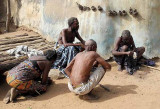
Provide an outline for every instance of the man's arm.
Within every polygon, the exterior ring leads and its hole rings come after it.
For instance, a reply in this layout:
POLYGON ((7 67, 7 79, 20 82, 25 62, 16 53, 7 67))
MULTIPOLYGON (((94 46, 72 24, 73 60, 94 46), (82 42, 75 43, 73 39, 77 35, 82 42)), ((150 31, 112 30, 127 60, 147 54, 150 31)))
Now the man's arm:
POLYGON ((84 46, 85 42, 79 34, 77 30, 76 34, 76 38, 81 41, 81 42, 84 46))
POLYGON ((65 47, 70 46, 81 46, 81 44, 79 44, 67 43, 66 38, 66 34, 65 29, 64 29, 61 34, 62 36, 62 40, 63 44, 65 47))
POLYGON ((102 65, 105 71, 108 70, 112 69, 111 68, 111 65, 108 63, 101 57, 97 54, 96 59, 97 62, 102 65))
POLYGON ((72 68, 74 64, 75 60, 75 58, 73 58, 73 59, 68 65, 65 69, 65 73, 70 77, 72 68))
POLYGON ((48 74, 50 70, 51 66, 52 65, 48 62, 46 62, 44 70, 42 74, 42 84, 45 85, 46 85, 47 80, 48 78, 48 74))
POLYGON ((115 43, 114 45, 114 49, 112 50, 112 54, 115 55, 128 55, 130 53, 128 52, 121 52, 117 51, 119 46, 119 44, 121 40, 120 36, 115 43))
POLYGON ((137 48, 136 47, 132 36, 131 35, 131 40, 133 48, 133 50, 137 48))

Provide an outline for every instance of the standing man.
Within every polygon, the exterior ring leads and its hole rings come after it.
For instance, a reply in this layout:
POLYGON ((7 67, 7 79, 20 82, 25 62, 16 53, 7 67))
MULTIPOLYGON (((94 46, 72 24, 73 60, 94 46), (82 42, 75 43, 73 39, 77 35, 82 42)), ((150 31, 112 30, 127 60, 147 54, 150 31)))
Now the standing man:
POLYGON ((106 62, 100 55, 96 53, 97 45, 95 41, 91 39, 85 43, 85 51, 77 54, 76 56, 67 67, 65 70, 66 74, 69 76, 70 80, 68 83, 68 87, 70 91, 75 93, 76 94, 80 95, 81 98, 84 99, 88 100, 97 99, 97 97, 91 94, 91 92, 101 80, 103 77, 106 71, 111 69, 111 65, 106 62), (98 67, 93 71, 92 72, 92 68, 94 64, 96 61, 103 66, 98 67))
POLYGON ((56 61, 53 65, 53 68, 58 69, 66 76, 67 76, 65 72, 64 73, 64 68, 66 68, 66 67, 77 54, 78 53, 81 51, 84 46, 85 41, 82 39, 78 32, 79 27, 79 23, 77 18, 73 17, 71 17, 68 21, 68 25, 69 27, 65 29, 62 30, 58 39, 58 43, 60 46, 57 51, 58 56, 56 61), (75 37, 82 43, 75 44, 73 43, 75 39, 75 37))
POLYGON ((118 70, 121 71, 125 68, 123 67, 125 67, 128 73, 132 75, 133 74, 138 61, 141 59, 142 55, 145 51, 145 48, 144 47, 140 47, 136 48, 132 35, 131 35, 129 30, 125 30, 122 32, 122 36, 120 38, 119 36, 116 42, 115 41, 114 50, 113 49, 112 53, 114 56, 115 61, 117 62, 119 66, 118 70), (136 57, 136 63, 134 62, 133 57, 134 52, 135 52, 137 56, 136 55, 137 59, 136 57))

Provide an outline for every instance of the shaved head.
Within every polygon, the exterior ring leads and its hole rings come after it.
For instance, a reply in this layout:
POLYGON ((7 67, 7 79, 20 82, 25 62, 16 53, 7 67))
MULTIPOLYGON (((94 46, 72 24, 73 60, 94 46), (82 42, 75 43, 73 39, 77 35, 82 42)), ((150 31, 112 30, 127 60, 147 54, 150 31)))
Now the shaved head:
POLYGON ((89 39, 89 40, 85 42, 85 47, 86 51, 96 51, 97 47, 97 43, 92 39, 89 39))
POLYGON ((85 45, 97 45, 97 44, 93 39, 89 39, 89 40, 85 42, 85 45))
POLYGON ((130 37, 131 35, 129 30, 124 30, 122 33, 122 37, 130 37))
POLYGON ((122 39, 125 44, 128 44, 132 42, 132 36, 129 30, 124 30, 122 33, 122 39))

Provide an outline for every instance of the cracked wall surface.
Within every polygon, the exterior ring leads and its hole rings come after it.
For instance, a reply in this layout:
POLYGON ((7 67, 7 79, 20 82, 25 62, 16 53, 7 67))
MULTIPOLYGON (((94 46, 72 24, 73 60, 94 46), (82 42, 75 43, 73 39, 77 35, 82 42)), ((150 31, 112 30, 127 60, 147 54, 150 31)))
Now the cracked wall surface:
POLYGON ((145 55, 150 58, 155 57, 160 57, 160 48, 159 50, 160 42, 159 44, 160 38, 160 1, 158 0, 119 0, 62 0, 12 0, 12 12, 15 21, 19 26, 24 25, 29 27, 37 31, 45 36, 49 40, 56 40, 60 32, 63 28, 67 28, 67 19, 73 16, 78 18, 80 25, 79 34, 86 40, 92 38, 98 43, 98 51, 104 58, 108 58, 111 54, 111 50, 113 49, 114 40, 119 36, 121 36, 122 30, 126 29, 130 30, 133 37, 137 46, 145 46, 146 50, 145 55), (139 17, 134 17, 128 13, 128 15, 124 17, 119 16, 111 17, 106 14, 109 10, 113 10, 117 11, 121 10, 125 10, 128 12, 130 7, 137 9, 139 13, 139 17), (97 12, 90 11, 88 12, 81 12, 78 8, 76 2, 83 5, 91 7, 92 6, 98 7, 99 4, 104 10, 104 12, 95 11, 97 12))

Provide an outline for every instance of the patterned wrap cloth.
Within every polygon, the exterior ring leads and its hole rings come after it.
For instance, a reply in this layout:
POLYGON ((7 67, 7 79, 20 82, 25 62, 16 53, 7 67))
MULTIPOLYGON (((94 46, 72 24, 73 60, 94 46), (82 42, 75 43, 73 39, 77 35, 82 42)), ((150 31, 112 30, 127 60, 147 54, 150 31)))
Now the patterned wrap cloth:
POLYGON ((15 88, 19 90, 32 91, 37 90, 41 90, 43 86, 42 84, 41 86, 41 83, 37 81, 34 80, 38 78, 41 76, 41 72, 36 68, 35 67, 29 60, 27 60, 21 63, 20 64, 9 71, 8 70, 8 74, 6 80, 7 82, 10 86, 15 88))
MULTIPOLYGON (((121 65, 121 66, 126 68, 126 69, 129 73, 130 74, 132 75, 135 71, 139 69, 139 68, 138 64, 137 66, 138 60, 133 58, 133 57, 127 55, 123 55, 121 56, 114 56, 114 60, 115 60, 117 64, 121 65)), ((128 46, 128 49, 125 51, 131 51, 134 49, 132 47, 128 46)), ((121 52, 122 51, 122 47, 119 47, 117 51, 121 52)), ((137 50, 134 51, 138 54, 140 52, 137 50)))
POLYGON ((60 73, 61 71, 68 79, 68 77, 64 70, 66 67, 72 60, 81 50, 81 47, 79 46, 72 46, 64 47, 64 45, 62 45, 58 48, 57 53, 57 58, 55 62, 53 64, 52 68, 55 69, 59 69, 60 73))

